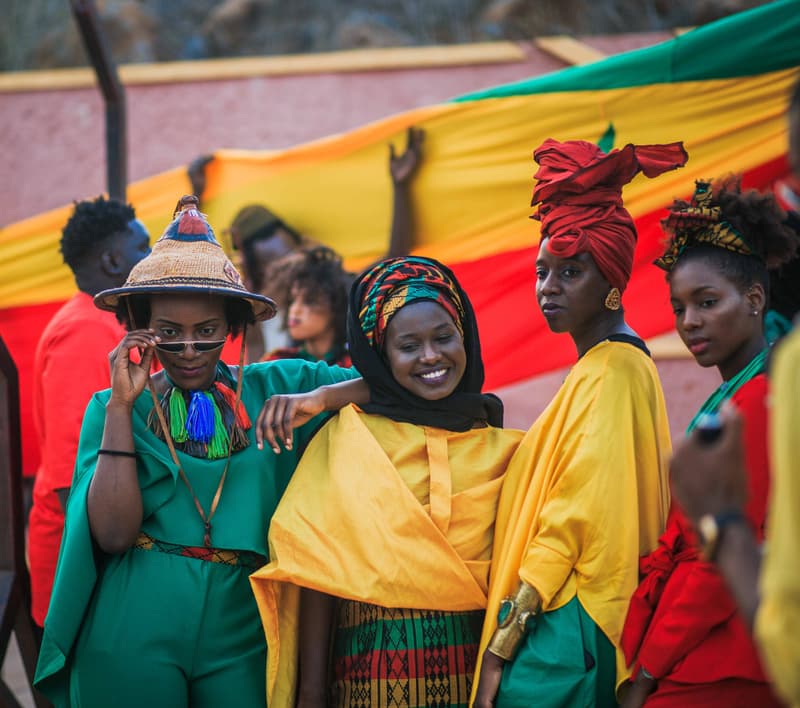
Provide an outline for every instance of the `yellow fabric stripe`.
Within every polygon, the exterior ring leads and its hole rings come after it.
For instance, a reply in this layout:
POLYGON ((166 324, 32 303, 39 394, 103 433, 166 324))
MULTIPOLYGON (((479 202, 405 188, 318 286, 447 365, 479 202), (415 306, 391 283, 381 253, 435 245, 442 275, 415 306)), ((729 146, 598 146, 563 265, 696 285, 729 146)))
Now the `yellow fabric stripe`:
MULTIPOLYGON (((385 251, 390 224, 391 188, 386 166, 388 141, 400 141, 406 127, 415 123, 426 128, 425 161, 413 184, 417 251, 450 262, 479 258, 536 243, 538 225, 528 220, 534 168, 530 151, 545 138, 597 140, 613 120, 619 144, 684 140, 691 157, 687 167, 652 181, 637 179, 625 190, 626 205, 635 218, 664 206, 675 196, 689 196, 694 179, 749 169, 786 153, 787 143, 784 112, 795 69, 744 78, 656 85, 611 90, 542 94, 438 105, 400 114, 348 133, 276 153, 219 152, 209 169, 206 211, 218 232, 228 225, 240 207, 253 202, 265 202, 298 230, 343 252, 351 268, 362 266, 385 251)), ((0 308, 66 299, 75 287, 58 251, 59 232, 70 210, 64 207, 0 230, 0 308)), ((166 225, 177 197, 190 188, 183 169, 176 169, 130 186, 129 197, 155 238, 166 225)))

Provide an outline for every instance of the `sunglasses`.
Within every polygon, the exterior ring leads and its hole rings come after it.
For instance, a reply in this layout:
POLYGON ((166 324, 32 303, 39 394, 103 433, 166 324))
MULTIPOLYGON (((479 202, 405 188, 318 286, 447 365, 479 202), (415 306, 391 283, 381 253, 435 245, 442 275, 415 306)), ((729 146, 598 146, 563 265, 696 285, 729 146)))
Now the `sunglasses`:
POLYGON ((163 352, 175 354, 184 352, 187 346, 191 345, 196 352, 203 353, 214 351, 223 347, 226 339, 213 341, 187 341, 158 343, 154 346, 159 350, 163 352))

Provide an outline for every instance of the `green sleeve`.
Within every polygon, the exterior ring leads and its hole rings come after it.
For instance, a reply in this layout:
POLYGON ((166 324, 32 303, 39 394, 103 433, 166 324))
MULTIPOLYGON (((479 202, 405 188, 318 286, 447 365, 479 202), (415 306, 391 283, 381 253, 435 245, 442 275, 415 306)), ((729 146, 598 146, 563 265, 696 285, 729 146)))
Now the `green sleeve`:
MULTIPOLYGON (((246 369, 245 375, 250 380, 255 379, 264 401, 273 395, 301 393, 308 392, 325 385, 333 384, 359 378, 361 374, 354 368, 345 368, 329 365, 324 362, 311 362, 299 359, 283 359, 249 365, 246 369)), ((327 418, 330 414, 324 413, 315 417, 295 431, 294 450, 299 451, 303 449, 311 437, 327 418)))

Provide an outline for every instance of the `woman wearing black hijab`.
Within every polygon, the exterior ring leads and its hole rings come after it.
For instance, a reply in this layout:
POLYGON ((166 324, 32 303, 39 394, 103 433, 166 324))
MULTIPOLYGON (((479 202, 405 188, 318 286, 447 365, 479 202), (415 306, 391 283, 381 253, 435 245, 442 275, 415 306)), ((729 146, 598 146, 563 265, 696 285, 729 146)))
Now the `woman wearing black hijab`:
POLYGON ((497 397, 482 394, 483 372, 476 322, 469 300, 448 269, 430 258, 409 257, 382 261, 360 277, 351 289, 348 336, 352 360, 370 389, 370 403, 342 408, 313 438, 273 520, 270 533, 271 563, 251 577, 269 644, 267 678, 269 706, 371 705, 376 706, 468 705, 485 603, 496 506, 505 468, 522 434, 502 429, 502 407, 497 397))

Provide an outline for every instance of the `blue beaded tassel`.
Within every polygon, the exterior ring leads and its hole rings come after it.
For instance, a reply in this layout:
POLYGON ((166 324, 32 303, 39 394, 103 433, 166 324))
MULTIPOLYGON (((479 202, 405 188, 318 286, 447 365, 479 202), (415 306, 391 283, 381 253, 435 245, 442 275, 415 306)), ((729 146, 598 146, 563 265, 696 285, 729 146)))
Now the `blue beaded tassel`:
POLYGON ((186 430, 190 439, 207 445, 214 435, 214 426, 215 416, 213 403, 203 391, 192 391, 186 422, 186 430))

